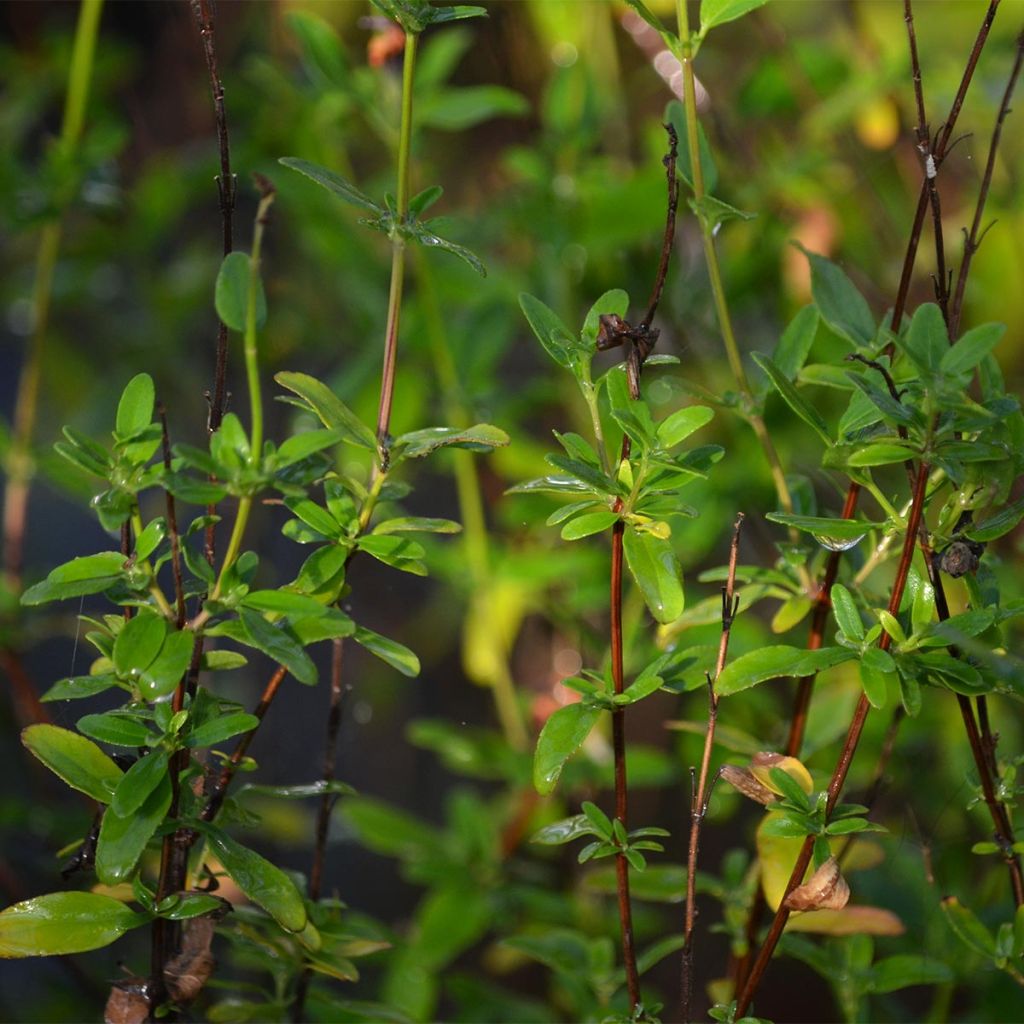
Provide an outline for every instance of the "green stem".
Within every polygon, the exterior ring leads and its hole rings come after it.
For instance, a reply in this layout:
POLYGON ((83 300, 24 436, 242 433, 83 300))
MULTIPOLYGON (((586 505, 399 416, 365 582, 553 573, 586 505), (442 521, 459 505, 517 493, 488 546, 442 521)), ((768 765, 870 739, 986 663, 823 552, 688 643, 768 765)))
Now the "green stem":
MULTIPOLYGON (((164 595, 154 575, 150 562, 146 559, 139 564, 150 576, 149 591, 162 614, 167 618, 172 620, 176 620, 176 613, 164 595)), ((131 523, 136 541, 144 529, 138 506, 136 505, 131 517, 131 523)))
MULTIPOLYGON (((731 372, 742 397, 744 410, 763 450, 782 510, 791 514, 794 510, 793 501, 780 460, 762 417, 757 410, 753 393, 744 369, 730 314, 711 227, 698 217, 701 227, 703 249, 717 318, 731 372)), ((694 197, 698 204, 706 194, 700 155, 695 83, 693 67, 694 49, 689 36, 689 24, 686 0, 677 0, 677 14, 680 37, 687 138, 694 197)), ((802 582, 808 591, 812 589, 812 582, 806 568, 801 567, 802 582)), ((791 528, 790 541, 799 544, 799 534, 791 528)))
MULTIPOLYGON (((20 590, 24 539, 29 488, 34 469, 30 452, 38 411, 38 401, 54 277, 62 230, 63 213, 72 197, 65 188, 56 197, 58 212, 56 218, 43 226, 39 241, 31 300, 32 334, 19 380, 11 444, 6 467, 8 478, 3 507, 3 560, 5 584, 13 590, 20 590)), ((82 133, 93 70, 95 49, 102 9, 102 0, 81 0, 71 58, 62 127, 56 151, 64 172, 68 173, 82 133)))
POLYGON ((392 249, 391 279, 385 337, 385 346, 377 426, 379 461, 374 476, 387 471, 388 460, 387 453, 395 377, 405 263, 405 231, 409 207, 413 88, 418 35, 407 33, 405 38, 400 133, 399 139, 396 223, 391 233, 392 249))
POLYGON ((584 370, 583 378, 579 384, 590 415, 592 427, 603 471, 609 475, 611 470, 601 423, 596 390, 591 380, 589 364, 584 370))
POLYGON ((250 261, 250 282, 248 291, 244 343, 244 354, 250 401, 251 427, 250 448, 250 460, 258 466, 262 453, 264 424, 258 360, 257 337, 257 298, 260 286, 260 261, 263 235, 267 219, 268 210, 275 197, 272 189, 263 193, 258 207, 253 236, 253 243, 250 261))

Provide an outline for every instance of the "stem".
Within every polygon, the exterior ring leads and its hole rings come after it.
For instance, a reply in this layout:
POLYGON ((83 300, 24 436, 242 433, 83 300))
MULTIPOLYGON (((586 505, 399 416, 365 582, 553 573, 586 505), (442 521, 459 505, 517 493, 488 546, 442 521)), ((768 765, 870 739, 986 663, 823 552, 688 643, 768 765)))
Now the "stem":
POLYGON ((1010 111, 1009 104, 1024 61, 1024 32, 1018 37, 1015 59, 1002 99, 991 139, 984 173, 971 228, 965 239, 963 260, 958 272, 954 295, 950 308, 949 331, 951 340, 955 341, 958 336, 966 282, 974 255, 977 251, 982 240, 981 222, 985 209, 1004 121, 1010 111))
MULTIPOLYGON (((620 520, 613 525, 612 544, 610 605, 611 660, 614 691, 618 695, 624 690, 622 627, 622 568, 624 523, 620 520)), ((616 882, 626 980, 631 1007, 634 1013, 640 1004, 640 986, 633 931, 629 885, 629 865, 623 852, 616 854, 616 882)), ((615 816, 628 831, 628 795, 625 754, 624 709, 617 706, 612 714, 615 801, 615 816)), ((624 439, 625 449, 629 439, 624 439)))
MULTIPOLYGON (((186 617, 180 536, 177 523, 175 497, 167 490, 166 495, 166 505, 168 529, 170 540, 175 593, 176 623, 178 630, 184 628, 186 617)), ((171 451, 166 410, 162 402, 157 402, 157 411, 161 425, 162 441, 162 459, 166 471, 171 472, 171 451)))
MULTIPOLYGON (((701 828, 706 812, 708 796, 707 786, 711 756, 714 742, 719 699, 714 691, 714 682, 709 679, 709 716, 697 786, 692 796, 687 868, 687 883, 684 932, 685 940, 682 955, 682 991, 681 1020, 690 1022, 693 982, 693 934, 696 910, 695 897, 696 869, 701 828)), ((744 517, 740 512, 735 520, 726 585, 722 591, 722 630, 714 678, 715 682, 724 668, 727 657, 732 624, 738 609, 734 593, 740 533, 744 517)))
POLYGON ((392 232, 392 259, 390 292, 385 334, 385 346, 377 426, 380 464, 379 471, 387 471, 389 431, 395 377, 405 262, 405 238, 403 234, 408 215, 414 72, 418 35, 407 32, 405 43, 398 163, 397 208, 397 223, 392 232))
MULTIPOLYGON (((32 334, 19 378, 10 448, 6 464, 7 475, 2 518, 3 544, 3 584, 16 594, 21 589, 27 509, 30 484, 34 471, 31 449, 38 412, 38 404, 55 269, 60 245, 64 213, 74 196, 65 184, 54 197, 58 211, 54 219, 43 226, 40 234, 31 299, 32 334)), ((69 68, 66 97, 61 131, 54 152, 65 173, 70 170, 82 134, 92 75, 103 0, 81 0, 69 68)))
MULTIPOLYGON (((735 1015, 738 1019, 745 1014, 791 913, 785 904, 786 897, 802 882, 813 853, 814 835, 809 835, 805 840, 770 928, 737 1001, 735 1015)), ((912 506, 900 560, 893 585, 888 609, 891 615, 897 615, 903 595, 923 514, 929 466, 922 460, 916 476, 912 506)), ((826 821, 836 805, 858 745, 870 708, 867 697, 862 693, 855 710, 843 748, 829 784, 826 806, 826 821)), ((883 631, 879 644, 879 649, 888 650, 892 642, 889 634, 883 631)))
MULTIPOLYGON (((703 219, 698 217, 701 228, 703 249, 717 318, 732 376, 742 396, 744 411, 761 447, 769 468, 780 506, 787 513, 794 513, 794 504, 780 459, 755 401, 742 361, 732 322, 712 232, 703 219)), ((700 156, 697 107, 693 63, 693 49, 689 37, 689 26, 686 0, 677 0, 677 16, 682 47, 683 99, 686 116, 687 139, 694 197, 698 204, 706 195, 700 156)), ((800 567, 800 574, 805 590, 811 590, 812 581, 805 567, 800 567)), ((798 543, 800 534, 793 528, 789 528, 791 543, 798 543)))

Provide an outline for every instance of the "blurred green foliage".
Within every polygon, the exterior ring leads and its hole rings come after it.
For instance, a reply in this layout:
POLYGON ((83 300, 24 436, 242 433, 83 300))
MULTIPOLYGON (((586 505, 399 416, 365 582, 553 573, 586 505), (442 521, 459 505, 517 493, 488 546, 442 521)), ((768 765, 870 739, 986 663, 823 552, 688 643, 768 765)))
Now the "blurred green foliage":
MULTIPOLYGON (((359 959, 359 980, 313 986, 307 1006, 315 1020, 593 1021, 624 1012, 612 884, 607 869, 525 841, 611 786, 611 765, 601 732, 565 767, 559 795, 539 800, 530 787, 530 750, 543 721, 568 698, 559 681, 606 657, 607 554, 599 545, 565 545, 541 522, 557 505, 504 489, 545 472, 550 432, 588 429, 568 374, 553 374, 517 305, 527 291, 576 326, 599 294, 622 287, 638 302, 649 293, 664 225, 663 119, 673 94, 647 41, 625 27, 626 5, 596 0, 487 3, 488 17, 424 35, 416 84, 412 192, 443 183, 437 231, 480 256, 488 275, 428 248, 411 256, 392 433, 440 422, 497 423, 514 441, 471 471, 456 451, 421 469, 411 514, 466 519, 477 488, 488 530, 424 542, 437 578, 424 585, 368 573, 353 586, 358 615, 417 651, 424 671, 414 683, 353 655, 339 775, 360 790, 337 811, 327 886, 350 908, 322 907, 321 930, 359 959)), ((26 544, 26 581, 107 542, 82 509, 90 484, 49 453, 62 424, 101 434, 125 382, 143 369, 154 377, 176 441, 203 445, 216 332, 214 285, 220 260, 216 144, 205 67, 187 4, 107 6, 81 145, 70 166, 51 143, 60 121, 74 10, 65 4, 10 3, 0 17, 0 247, 5 455, 21 357, 32 328, 29 303, 40 227, 64 208, 34 450, 38 460, 26 544)), ((879 316, 892 304, 921 173, 901 3, 808 4, 780 0, 716 31, 700 52, 701 118, 716 160, 719 198, 756 217, 724 223, 717 239, 741 350, 767 352, 810 297, 810 273, 793 240, 840 263, 879 316)), ((336 169, 375 198, 393 191, 402 64, 369 3, 220 4, 216 38, 239 192, 236 236, 246 239, 257 201, 250 174, 269 175, 279 188, 263 259, 269 316, 262 343, 265 370, 299 370, 320 376, 367 423, 375 416, 390 253, 386 240, 359 225, 360 213, 277 164, 288 155, 336 169)), ((882 905, 904 922, 904 937, 786 938, 787 966, 762 989, 758 1014, 787 1020, 810 967, 836 985, 813 991, 813 1019, 1016 1020, 1021 990, 979 954, 965 955, 939 901, 953 893, 994 931, 1010 917, 1001 862, 970 850, 991 835, 954 701, 931 700, 902 729, 874 817, 888 825, 883 861, 856 874, 858 902, 882 905), (886 959, 912 951, 952 967, 909 992, 885 987, 886 959)), ((644 984, 674 1007, 683 861, 689 813, 687 767, 700 759, 704 665, 630 718, 629 769, 637 820, 669 828, 668 855, 635 879, 637 943, 653 969, 644 984)), ((735 512, 747 511, 744 562, 772 567, 782 532, 762 518, 776 507, 772 482, 749 427, 723 410, 700 436, 727 449, 711 481, 696 480, 685 497, 699 511, 676 546, 686 578, 687 610, 674 628, 692 646, 718 644, 720 578, 699 575, 723 561, 735 512)), ((661 312, 659 352, 679 356, 683 374, 652 373, 646 396, 661 419, 698 393, 732 403, 735 389, 720 347, 696 221, 683 211, 661 312)), ((0 709, 8 787, 0 807, 4 904, 55 886, 55 850, 85 835, 91 814, 23 767, 17 703, 0 709)), ((964 327, 995 320, 1008 325, 998 353, 1011 394, 1022 378, 1024 134, 1004 133, 986 216, 995 223, 973 263, 964 327)), ((753 815, 722 786, 711 799, 702 857, 700 978, 714 978, 742 939, 753 815)), ((943 216, 951 262, 957 265, 1019 26, 1013 6, 1000 13, 960 119, 965 133, 942 170, 943 216)), ((265 1019, 283 962, 296 955, 255 915, 214 949, 223 964, 195 1010, 214 1020, 265 1019)), ((13 1021, 92 1017, 117 963, 108 949, 63 967, 43 961, 3 966, 0 1015, 13 1021)), ((923 6, 917 27, 932 132, 952 99, 981 13, 977 3, 923 6)), ((318 777, 324 696, 293 686, 255 751, 268 782, 293 783, 318 777)), ((75 666, 76 608, 29 616, 4 595, 3 644, 18 649, 39 693, 75 666)), ((769 684, 730 705, 720 742, 735 755, 782 748, 789 714, 789 684, 769 684)), ((823 787, 860 687, 855 666, 834 672, 813 700, 803 759, 823 787)), ((772 394, 765 418, 787 471, 807 477, 822 513, 836 514, 843 500, 796 417, 772 394)), ((258 840, 286 867, 306 869, 313 818, 297 804, 239 797, 234 820, 263 815, 258 840)), ((784 588, 734 625, 735 651, 805 638, 784 588)), ((252 524, 266 572, 283 579, 299 562, 263 509, 252 524)), ((627 673, 647 664, 654 634, 638 593, 625 607, 627 673)), ((985 561, 1010 595, 1018 594, 1019 530, 989 546, 985 561)), ((871 720, 848 783, 859 794, 870 785, 887 722, 871 720)), ((1016 704, 991 699, 1001 752, 1019 751, 1024 737, 1016 704)), ((933 248, 922 245, 909 309, 932 298, 933 248)), ((808 363, 827 363, 845 349, 823 324, 812 339, 808 363)), ((267 673, 250 670, 224 694, 251 708, 267 673)), ((231 409, 245 406, 241 351, 231 351, 231 409)), ((296 411, 271 403, 267 435, 281 437, 296 411)), ((142 941, 118 953, 134 975, 147 971, 142 941)), ((810 389, 817 406, 839 413, 840 398, 824 387, 810 389)), ((1012 792, 1016 766, 1008 752, 1004 784, 1012 792)), ((759 396, 770 385, 748 360, 759 396)), ((673 4, 649 5, 670 22, 673 4)))

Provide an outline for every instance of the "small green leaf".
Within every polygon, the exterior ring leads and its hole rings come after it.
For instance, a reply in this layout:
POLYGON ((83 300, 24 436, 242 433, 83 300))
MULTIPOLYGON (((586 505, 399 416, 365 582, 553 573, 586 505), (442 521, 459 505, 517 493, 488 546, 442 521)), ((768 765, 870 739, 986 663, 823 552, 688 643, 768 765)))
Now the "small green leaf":
POLYGON ((641 675, 620 694, 614 695, 612 699, 617 704, 633 704, 661 689, 664 684, 662 678, 653 674, 646 673, 641 675))
POLYGON ((703 195, 699 199, 691 198, 687 202, 700 221, 705 232, 712 235, 716 234, 721 225, 731 220, 737 220, 748 221, 756 219, 757 214, 741 210, 710 195, 703 195))
POLYGON ((941 901, 940 906, 947 923, 960 940, 975 952, 989 959, 994 959, 997 953, 995 938, 989 930, 972 911, 962 905, 956 897, 947 897, 941 901))
POLYGON ((851 593, 842 584, 835 584, 831 591, 831 600, 836 621, 839 628, 848 639, 858 641, 864 638, 865 632, 862 620, 851 593))
POLYGON ((119 401, 116 416, 116 434, 121 439, 128 439, 151 424, 155 402, 155 391, 152 378, 147 373, 140 373, 131 379, 125 388, 119 401))
POLYGON ((562 538, 571 541, 579 539, 605 531, 613 524, 619 520, 619 514, 608 510, 604 510, 582 514, 564 525, 561 531, 562 538))
POLYGON ((116 685, 117 681, 113 674, 105 673, 96 675, 71 677, 58 681, 44 693, 40 699, 43 702, 62 700, 81 699, 103 692, 116 685))
POLYGON ((290 877, 265 858, 239 843, 215 826, 205 825, 203 829, 212 852, 217 856, 228 875, 251 900, 263 908, 287 931, 300 933, 307 924, 307 914, 303 898, 290 877))
POLYGON ((245 632, 252 646, 262 651, 274 661, 287 668, 296 680, 307 685, 315 685, 317 678, 317 669, 298 641, 282 627, 268 623, 260 613, 241 606, 239 616, 245 632))
POLYGON ((739 18, 750 12, 764 5, 769 0, 701 0, 700 11, 700 33, 703 37, 712 28, 739 18))
POLYGON ((72 731, 48 724, 38 724, 27 727, 22 733, 22 743, 39 760, 74 789, 85 793, 100 802, 107 803, 123 775, 122 770, 92 741, 72 731))
POLYGON ((440 534, 455 534, 462 531, 462 525, 455 521, 439 518, 417 517, 398 517, 378 523, 373 529, 373 533, 377 535, 390 534, 406 532, 422 532, 440 534))
POLYGON ((768 520, 812 534, 825 546, 833 550, 837 549, 833 544, 849 547, 862 539, 869 530, 883 528, 887 524, 854 519, 843 519, 798 515, 779 512, 772 512, 765 515, 768 520))
POLYGON ((680 567, 670 542, 648 533, 627 528, 622 539, 627 563, 643 595, 648 608, 657 621, 664 624, 672 622, 680 616, 684 609, 684 593, 680 567))
POLYGON ((115 885, 129 878, 143 852, 167 813, 172 797, 170 778, 165 774, 159 778, 157 786, 136 810, 125 816, 117 815, 110 807, 105 811, 101 825, 96 852, 96 874, 104 884, 115 885))
POLYGON ((987 543, 1005 535, 1015 528, 1024 516, 1024 496, 997 512, 969 527, 964 531, 968 538, 975 541, 987 543))
POLYGON ((867 302, 847 276, 835 263, 808 250, 798 243, 794 243, 804 254, 810 263, 812 280, 812 295, 819 312, 829 327, 856 347, 869 346, 874 338, 876 330, 875 322, 867 302))
POLYGON ((543 796, 552 792, 568 759, 575 753, 587 738, 601 714, 600 710, 577 701, 560 708, 549 717, 538 738, 533 767, 533 779, 536 790, 543 796))
POLYGON ((134 912, 121 901, 105 895, 89 892, 68 891, 42 895, 13 905, 0 912, 0 957, 7 958, 60 955, 83 952, 107 946, 129 930, 148 922, 148 916, 134 912))
POLYGON ((858 448, 849 455, 846 461, 848 466, 858 468, 867 468, 904 462, 915 457, 916 453, 912 448, 901 444, 881 442, 858 448))
POLYGON ((827 446, 831 446, 833 442, 827 424, 815 408, 805 401, 791 381, 775 365, 771 359, 758 353, 753 353, 754 360, 769 377, 776 388, 794 413, 816 432, 827 446))
POLYGON ((386 215, 387 211, 350 182, 334 172, 316 164, 297 158, 285 157, 278 160, 281 164, 306 176, 347 203, 380 216, 386 215))
POLYGON ((31 606, 68 598, 98 593, 108 589, 122 577, 126 557, 119 552, 103 552, 97 554, 76 558, 52 570, 45 580, 28 588, 22 595, 21 604, 31 606))
POLYGON ((419 676, 420 664, 418 657, 408 648, 397 642, 362 626, 356 628, 353 636, 358 643, 407 677, 419 676))
POLYGON ((715 691, 720 696, 730 695, 770 679, 785 677, 800 677, 812 675, 858 656, 856 651, 840 647, 828 647, 813 651, 782 645, 778 645, 751 652, 729 663, 716 680, 715 691))
POLYGON ((681 443, 694 432, 707 424, 714 416, 713 410, 704 406, 690 406, 678 410, 670 415, 658 425, 657 430, 658 443, 662 448, 670 449, 681 443))
POLYGON ((124 775, 115 790, 110 806, 116 815, 123 817, 133 814, 157 787, 167 772, 169 757, 165 750, 153 750, 134 763, 124 775))
POLYGON ((166 522, 160 517, 150 522, 136 539, 135 550, 135 556, 137 560, 147 560, 167 534, 166 522))
POLYGON ((949 343, 948 331, 940 307, 934 303, 923 303, 916 311, 905 335, 897 338, 897 342, 921 371, 931 374, 939 373, 943 358, 952 352, 949 343))
POLYGON ((951 982, 955 976, 952 969, 946 964, 925 956, 908 954, 887 957, 872 965, 869 972, 869 991, 876 993, 886 993, 917 985, 933 985, 951 982))
POLYGON ((117 746, 133 747, 144 746, 152 742, 155 738, 141 721, 116 714, 89 714, 80 719, 77 724, 80 731, 86 735, 101 742, 117 746))
MULTIPOLYGON (((252 264, 248 254, 236 251, 228 254, 223 261, 216 281, 215 292, 215 306, 221 321, 231 329, 238 332, 245 331, 248 312, 248 300, 252 277, 252 264)), ((266 322, 267 308, 262 282, 256 278, 256 326, 260 327, 266 322)))
POLYGON ((531 837, 531 842, 543 845, 561 845, 592 834, 592 829, 589 818, 584 814, 578 814, 552 823, 542 828, 531 837))
POLYGON ((675 33, 669 30, 653 12, 640 0, 626 0, 627 4, 650 26, 659 34, 669 51, 678 54, 679 48, 679 40, 675 33))
POLYGON ((433 221, 422 224, 409 225, 406 229, 413 239, 426 247, 439 249, 455 256, 470 266, 482 277, 487 277, 487 272, 484 263, 469 249, 436 234, 429 226, 433 221))
POLYGON ((805 305, 787 326, 773 352, 771 358, 777 369, 789 380, 793 380, 803 366, 810 351, 819 325, 819 314, 815 305, 805 305))
POLYGON ((164 642, 167 629, 167 622, 159 615, 143 611, 126 622, 119 632, 114 644, 112 660, 119 675, 124 678, 135 677, 150 666, 157 656, 164 642))
POLYGON ((572 367, 574 360, 574 350, 577 344, 576 339, 555 312, 538 299, 527 293, 522 293, 519 297, 520 306, 534 333, 550 356, 560 365, 568 369, 572 367))
POLYGON ((140 694, 148 700, 157 700, 174 690, 188 669, 191 662, 196 638, 195 633, 189 630, 171 631, 165 640, 159 654, 139 675, 138 682, 140 694))
POLYGON ((989 323, 974 328, 963 335, 957 342, 942 353, 939 366, 943 373, 953 375, 971 371, 982 361, 1001 339, 1006 330, 1005 324, 989 323))
POLYGON ((327 428, 338 432, 342 440, 373 451, 377 449, 377 440, 373 431, 360 420, 324 383, 306 374, 293 372, 278 372, 274 379, 283 387, 298 395, 320 419, 327 428))
POLYGON ((509 444, 509 437, 505 432, 498 428, 489 424, 477 424, 468 428, 462 429, 447 427, 427 428, 403 434, 396 438, 392 446, 392 460, 424 457, 443 447, 451 447, 480 452, 484 452, 509 444))

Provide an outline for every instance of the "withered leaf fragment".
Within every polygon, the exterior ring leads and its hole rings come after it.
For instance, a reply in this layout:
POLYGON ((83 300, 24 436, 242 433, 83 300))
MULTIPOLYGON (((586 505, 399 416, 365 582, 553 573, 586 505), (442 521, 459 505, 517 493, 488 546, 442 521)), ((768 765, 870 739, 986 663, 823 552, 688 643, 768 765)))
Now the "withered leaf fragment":
POLYGON ((839 910, 845 907, 850 897, 849 886, 841 874, 838 862, 835 857, 829 857, 811 876, 806 882, 792 891, 782 903, 787 909, 795 911, 839 910))
POLYGON ((147 980, 140 977, 129 977, 112 985, 104 1011, 104 1024, 145 1024, 150 1015, 150 1005, 147 980))
POLYGON ((719 775, 727 782, 744 795, 764 805, 768 805, 775 802, 777 798, 775 794, 754 777, 750 770, 736 765, 726 764, 721 767, 719 775))
POLYGON ((164 972, 164 978, 168 993, 175 1003, 186 1003, 196 998, 210 977, 216 962, 210 949, 216 924, 212 916, 193 918, 185 922, 182 931, 182 944, 180 953, 168 962, 164 972))

